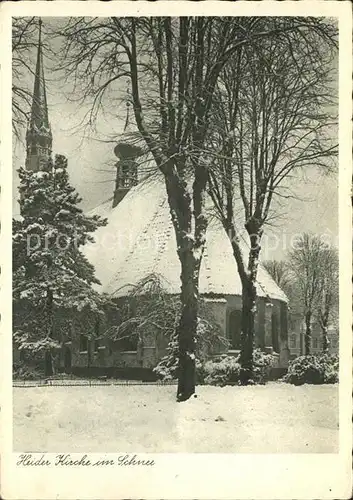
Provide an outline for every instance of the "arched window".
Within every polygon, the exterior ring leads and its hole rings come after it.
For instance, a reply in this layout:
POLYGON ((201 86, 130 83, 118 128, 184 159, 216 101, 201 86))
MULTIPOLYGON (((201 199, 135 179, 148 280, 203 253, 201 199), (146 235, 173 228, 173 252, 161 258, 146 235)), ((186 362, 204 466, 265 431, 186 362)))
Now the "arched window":
POLYGON ((242 310, 233 310, 229 312, 228 323, 228 337, 230 344, 231 349, 237 350, 241 348, 241 341, 242 319, 242 310))
POLYGON ((272 346, 274 351, 278 353, 279 351, 279 321, 278 317, 276 313, 272 313, 271 321, 272 339, 272 346))
POLYGON ((88 350, 88 341, 87 337, 81 334, 80 337, 80 344, 79 348, 80 352, 87 352, 88 350))

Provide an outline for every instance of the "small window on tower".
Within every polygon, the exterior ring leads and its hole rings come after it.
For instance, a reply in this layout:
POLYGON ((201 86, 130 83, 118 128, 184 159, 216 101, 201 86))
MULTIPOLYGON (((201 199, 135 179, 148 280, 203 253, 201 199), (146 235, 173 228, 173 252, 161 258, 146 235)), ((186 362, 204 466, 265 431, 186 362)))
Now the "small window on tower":
POLYGON ((125 163, 124 163, 121 168, 121 187, 129 187, 129 169, 127 164, 125 163))

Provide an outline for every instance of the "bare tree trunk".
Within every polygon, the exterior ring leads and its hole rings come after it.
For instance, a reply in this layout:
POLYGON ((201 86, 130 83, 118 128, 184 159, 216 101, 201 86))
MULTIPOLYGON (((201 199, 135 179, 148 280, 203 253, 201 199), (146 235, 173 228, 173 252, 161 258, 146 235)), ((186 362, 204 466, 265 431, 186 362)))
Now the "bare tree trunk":
POLYGON ((323 346, 323 351, 324 353, 328 353, 329 347, 328 330, 328 326, 326 325, 322 325, 323 346))
POLYGON ((181 402, 187 400, 195 391, 195 337, 197 324, 198 304, 198 276, 199 264, 195 256, 194 239, 192 233, 192 221, 191 200, 186 190, 186 183, 180 182, 180 180, 171 176, 165 178, 168 197, 177 243, 179 260, 181 264, 181 313, 179 323, 176 332, 178 340, 178 378, 177 401, 181 402))
POLYGON ((329 348, 328 327, 329 314, 329 310, 326 308, 323 315, 321 316, 320 320, 320 324, 322 332, 323 350, 324 353, 328 353, 329 348))
POLYGON ((251 246, 249 254, 248 267, 248 272, 241 278, 242 282, 242 348, 240 358, 241 369, 240 380, 242 384, 248 384, 253 378, 253 355, 255 332, 256 300, 257 296, 256 284, 258 269, 258 261, 261 248, 260 243, 262 234, 258 226, 254 220, 250 220, 246 225, 250 240, 251 246))
POLYGON ((256 282, 258 266, 258 258, 260 250, 259 241, 260 236, 255 234, 250 233, 251 247, 247 270, 244 257, 242 252, 240 242, 233 223, 228 222, 225 226, 229 238, 231 242, 232 247, 242 285, 242 322, 241 345, 240 363, 241 365, 240 380, 242 384, 247 384, 253 379, 253 355, 255 331, 256 300, 257 296, 256 286, 256 282))
POLYGON ((304 345, 304 334, 301 326, 300 329, 300 336, 299 334, 300 340, 300 354, 301 356, 305 354, 304 345))
POLYGON ((187 400, 195 391, 195 340, 194 336, 197 327, 198 309, 198 289, 197 280, 195 280, 195 273, 197 269, 197 263, 191 250, 179 251, 182 270, 181 275, 181 302, 182 306, 179 324, 177 329, 179 357, 177 400, 181 402, 187 400))
POLYGON ((309 355, 311 351, 311 335, 312 331, 311 326, 311 320, 312 314, 310 310, 306 312, 305 317, 305 324, 306 326, 304 339, 305 355, 309 355))
MULTIPOLYGON (((177 401, 186 401, 195 391, 195 339, 198 317, 198 303, 199 295, 198 286, 200 265, 204 247, 207 224, 207 219, 204 214, 204 201, 207 178, 206 174, 196 164, 195 171, 195 180, 193 184, 193 204, 185 181, 174 175, 165 175, 166 186, 171 215, 177 241, 178 255, 181 265, 181 314, 179 324, 177 328, 179 362, 178 371, 178 380, 177 401)), ((184 170, 179 163, 179 171, 184 170)))
POLYGON ((253 376, 253 358, 254 336, 255 319, 256 309, 256 289, 254 284, 250 278, 247 282, 243 281, 242 284, 242 323, 241 346, 240 362, 241 366, 240 381, 244 385, 249 383, 253 376))
MULTIPOLYGON (((203 103, 202 94, 203 90, 204 52, 203 46, 204 22, 200 17, 198 21, 197 37, 198 49, 195 59, 195 77, 192 81, 191 90, 197 97, 195 111, 185 125, 182 111, 185 97, 185 83, 187 64, 187 21, 180 24, 182 44, 180 60, 178 110, 173 103, 173 89, 176 82, 173 66, 173 32, 170 19, 165 18, 163 25, 159 22, 159 31, 156 49, 160 97, 160 113, 163 139, 158 143, 148 130, 143 119, 142 106, 139 93, 139 78, 137 50, 136 23, 133 18, 131 22, 131 51, 127 51, 131 72, 131 80, 135 119, 138 128, 165 179, 166 188, 171 215, 176 237, 179 258, 181 265, 181 314, 177 332, 179 347, 179 366, 177 400, 185 402, 195 391, 195 337, 197 325, 198 303, 198 281, 200 264, 204 246, 207 220, 204 214, 204 206, 207 181, 207 173, 204 165, 193 158, 194 178, 192 195, 188 189, 185 172, 187 159, 179 147, 182 143, 186 144, 188 137, 192 136, 194 147, 201 152, 207 129, 207 114, 211 102, 208 95, 208 104, 203 103), (164 31, 165 35, 166 51, 166 66, 164 69, 159 45, 164 31)), ((216 83, 216 78, 213 82, 213 89, 216 83)))
POLYGON ((324 353, 328 353, 329 347, 330 341, 329 343, 328 332, 328 327, 330 311, 330 300, 326 295, 326 301, 324 311, 320 311, 319 317, 319 321, 322 332, 323 347, 323 351, 324 353))

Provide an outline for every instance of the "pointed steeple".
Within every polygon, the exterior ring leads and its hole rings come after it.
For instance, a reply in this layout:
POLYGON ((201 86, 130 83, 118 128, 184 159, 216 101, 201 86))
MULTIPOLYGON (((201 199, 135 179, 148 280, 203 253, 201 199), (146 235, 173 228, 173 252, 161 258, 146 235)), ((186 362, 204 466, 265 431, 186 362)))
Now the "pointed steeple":
POLYGON ((36 171, 41 170, 41 164, 50 157, 52 146, 52 135, 49 122, 45 83, 44 72, 42 48, 41 30, 42 22, 40 18, 39 23, 39 33, 37 57, 31 112, 26 138, 27 151, 26 162, 26 169, 36 171))

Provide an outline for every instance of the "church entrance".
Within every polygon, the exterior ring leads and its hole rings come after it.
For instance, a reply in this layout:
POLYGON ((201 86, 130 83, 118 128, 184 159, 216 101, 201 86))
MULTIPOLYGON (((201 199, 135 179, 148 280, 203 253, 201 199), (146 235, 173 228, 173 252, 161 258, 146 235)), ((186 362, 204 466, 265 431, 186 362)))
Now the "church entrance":
POLYGON ((242 319, 242 310, 233 310, 229 312, 228 323, 228 338, 230 342, 230 348, 236 350, 241 349, 241 341, 242 319))

